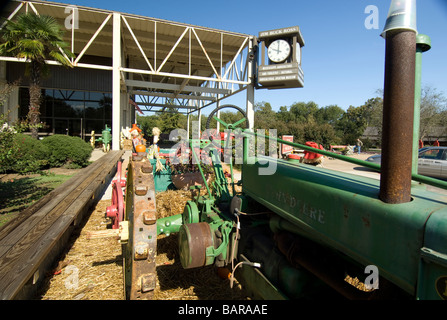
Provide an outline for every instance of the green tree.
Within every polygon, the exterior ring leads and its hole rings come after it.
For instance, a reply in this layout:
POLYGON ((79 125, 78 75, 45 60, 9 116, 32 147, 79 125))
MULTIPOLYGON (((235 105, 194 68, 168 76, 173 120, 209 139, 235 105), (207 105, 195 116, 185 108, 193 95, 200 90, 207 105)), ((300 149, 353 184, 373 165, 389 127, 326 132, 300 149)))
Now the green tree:
POLYGON ((339 132, 339 135, 345 143, 354 144, 357 138, 359 138, 363 133, 367 125, 365 114, 366 114, 364 106, 358 107, 350 106, 338 122, 335 129, 339 132))
POLYGON ((371 126, 378 127, 381 129, 382 125, 383 111, 383 99, 380 97, 376 97, 367 100, 362 107, 364 108, 365 119, 367 124, 367 126, 371 126))
POLYGON ((254 128, 257 129, 267 129, 265 130, 272 128, 273 130, 276 126, 276 113, 268 102, 263 102, 259 103, 256 103, 254 109, 254 128))
POLYGON ((336 124, 341 118, 345 112, 343 109, 336 105, 330 105, 323 108, 318 109, 315 115, 316 121, 321 124, 322 124, 326 123, 330 125, 335 126, 336 124))
POLYGON ((14 56, 18 58, 24 58, 28 62, 27 71, 30 76, 30 84, 29 89, 30 101, 28 119, 31 126, 31 133, 34 138, 38 138, 38 125, 40 121, 40 105, 41 93, 40 82, 42 73, 46 71, 46 65, 45 60, 49 59, 53 59, 65 66, 71 66, 70 61, 65 57, 72 57, 74 56, 70 51, 66 49, 67 45, 63 40, 63 36, 61 28, 54 18, 47 16, 30 13, 18 15, 17 21, 9 20, 4 28, 0 32, 1 39, 0 48, 0 54, 14 56))
POLYGON ((282 123, 285 124, 287 124, 294 121, 293 115, 290 113, 287 106, 281 106, 279 110, 276 115, 276 119, 282 123))
POLYGON ((180 127, 180 116, 181 114, 176 110, 172 110, 161 113, 160 116, 159 129, 164 133, 170 133, 171 131, 180 127))
POLYGON ((301 102, 295 103, 291 106, 289 112, 293 115, 294 121, 298 122, 299 123, 307 123, 310 119, 311 118, 315 119, 316 114, 318 111, 318 105, 314 102, 311 101, 306 103, 305 102, 301 102))
POLYGON ((137 115, 137 122, 139 127, 142 131, 145 138, 152 136, 152 129, 155 127, 160 127, 160 123, 161 121, 159 115, 141 116, 137 115))
POLYGON ((422 139, 428 134, 429 134, 432 128, 438 126, 445 126, 447 122, 447 116, 446 112, 447 106, 447 100, 443 94, 436 89, 429 86, 424 86, 421 91, 420 116, 420 138, 422 139))
MULTIPOLYGON (((447 123, 447 100, 443 93, 428 85, 424 85, 421 90, 420 115, 420 125, 419 138, 422 139, 429 134, 432 133, 433 128, 438 127, 445 127, 447 123)), ((367 110, 366 117, 367 125, 371 127, 375 127, 378 129, 379 137, 381 137, 383 110, 383 99, 380 97, 376 97, 365 102, 365 106, 367 110)), ((376 92, 382 96, 384 91, 379 90, 376 92)), ((440 132, 444 134, 446 132, 440 132)))

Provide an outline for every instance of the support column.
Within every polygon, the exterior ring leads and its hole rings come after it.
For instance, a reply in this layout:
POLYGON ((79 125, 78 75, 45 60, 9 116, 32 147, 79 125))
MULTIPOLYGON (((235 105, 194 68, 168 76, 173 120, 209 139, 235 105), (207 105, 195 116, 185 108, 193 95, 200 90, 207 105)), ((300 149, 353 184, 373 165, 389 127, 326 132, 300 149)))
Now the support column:
POLYGON ((112 87, 112 150, 119 150, 120 148, 121 107, 121 93, 120 95, 121 87, 120 71, 121 63, 121 17, 119 13, 113 12, 113 54, 112 87))
POLYGON ((417 43, 416 50, 415 79, 415 94, 414 111, 413 144, 412 172, 414 174, 418 174, 418 157, 420 129, 420 113, 421 91, 422 60, 422 53, 431 49, 431 41, 429 36, 421 34, 417 34, 416 39, 417 43))
POLYGON ((188 111, 187 116, 187 130, 186 128, 187 134, 186 139, 189 140, 190 138, 190 114, 188 111))
MULTIPOLYGON (((217 95, 216 109, 217 108, 220 106, 220 95, 217 95)), ((216 128, 218 135, 220 131, 220 122, 217 121, 217 125, 216 128)), ((218 110, 217 113, 217 118, 221 119, 220 118, 220 110, 218 110)))
MULTIPOLYGON (((201 137, 202 132, 201 131, 201 123, 202 109, 199 109, 198 112, 198 133, 197 131, 198 136, 197 139, 200 139, 201 137)), ((199 101, 199 105, 201 108, 201 104, 199 101)))
POLYGON ((254 129, 254 84, 254 76, 255 62, 253 50, 254 50, 253 42, 255 41, 255 38, 251 38, 249 41, 248 56, 249 54, 248 60, 249 58, 248 65, 248 79, 250 83, 247 87, 246 92, 247 90, 247 97, 246 112, 249 123, 249 129, 252 130, 254 129))

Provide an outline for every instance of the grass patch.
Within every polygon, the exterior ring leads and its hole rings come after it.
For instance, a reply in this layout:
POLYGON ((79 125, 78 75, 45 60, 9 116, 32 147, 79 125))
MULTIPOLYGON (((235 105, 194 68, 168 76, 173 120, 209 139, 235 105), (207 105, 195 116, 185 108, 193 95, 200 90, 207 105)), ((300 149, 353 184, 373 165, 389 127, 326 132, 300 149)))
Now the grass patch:
POLYGON ((23 210, 34 203, 60 185, 71 177, 71 175, 42 175, 44 176, 30 177, 25 177, 17 179, 12 179, 6 182, 0 182, 0 226, 1 226, 14 217, 23 210))

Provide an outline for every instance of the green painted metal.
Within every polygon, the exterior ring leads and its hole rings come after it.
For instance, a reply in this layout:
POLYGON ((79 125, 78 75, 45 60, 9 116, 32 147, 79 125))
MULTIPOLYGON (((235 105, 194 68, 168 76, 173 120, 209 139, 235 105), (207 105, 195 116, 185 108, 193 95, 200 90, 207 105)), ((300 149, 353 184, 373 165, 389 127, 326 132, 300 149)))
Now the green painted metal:
POLYGON ((182 217, 182 220, 183 224, 194 223, 198 223, 200 220, 200 213, 198 208, 196 202, 192 201, 187 201, 184 210, 182 217))
POLYGON ((427 35, 419 34, 416 37, 416 41, 417 45, 416 49, 415 78, 415 93, 414 112, 413 135, 413 144, 412 167, 412 173, 417 175, 418 169, 418 158, 419 142, 420 120, 420 111, 421 89, 422 62, 422 53, 429 50, 431 47, 431 40, 427 35))
POLYGON ((158 219, 157 220, 157 235, 163 234, 167 236, 168 236, 172 233, 178 233, 180 228, 183 223, 182 218, 182 214, 178 214, 178 215, 171 216, 158 219))
POLYGON ((242 283, 247 292, 255 299, 276 300, 288 300, 288 297, 276 286, 260 271, 257 269, 249 267, 242 267, 238 270, 238 278, 242 283))
POLYGON ((174 189, 175 188, 172 182, 171 176, 171 172, 170 168, 166 166, 166 159, 158 159, 165 168, 165 170, 160 171, 156 172, 156 165, 157 159, 148 159, 150 162, 153 168, 154 179, 155 189, 156 192, 162 192, 170 189, 174 189))
MULTIPOLYGON (((420 253, 421 248, 425 246, 424 239, 429 233, 427 228, 434 217, 441 221, 447 221, 447 196, 427 191, 425 186, 413 183, 411 202, 400 204, 388 204, 379 200, 380 180, 358 176, 303 164, 298 166, 283 160, 264 157, 262 166, 257 160, 254 164, 243 164, 243 192, 276 213, 280 218, 275 227, 296 233, 322 244, 335 248, 364 266, 372 264, 378 267, 381 275, 414 296, 416 291, 420 253), (268 165, 269 161, 277 161, 277 169, 274 175, 266 176, 258 175, 259 167, 268 165)), ((435 238, 446 232, 438 228, 433 231, 435 240, 430 245, 430 249, 436 248, 441 254, 446 254, 445 237, 435 238)), ((443 272, 447 274, 447 268, 443 272)))

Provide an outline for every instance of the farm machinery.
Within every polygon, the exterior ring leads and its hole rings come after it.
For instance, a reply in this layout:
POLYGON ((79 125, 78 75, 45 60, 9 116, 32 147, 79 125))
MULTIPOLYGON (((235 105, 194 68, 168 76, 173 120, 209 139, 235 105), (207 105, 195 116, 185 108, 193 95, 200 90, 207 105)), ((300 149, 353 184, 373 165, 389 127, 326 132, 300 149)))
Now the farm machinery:
MULTIPOLYGON (((380 180, 335 171, 306 164, 298 164, 268 156, 250 156, 250 142, 256 134, 244 128, 240 133, 244 149, 242 169, 242 192, 235 192, 235 182, 228 183, 218 155, 210 140, 191 140, 190 144, 208 150, 212 158, 215 178, 211 184, 205 183, 206 193, 187 202, 182 214, 157 219, 153 167, 144 155, 134 154, 128 168, 125 215, 121 227, 125 226, 129 233, 127 241, 123 246, 125 257, 126 291, 130 299, 151 298, 156 282, 155 260, 157 235, 178 234, 179 257, 183 268, 199 268, 205 266, 227 267, 253 296, 260 299, 295 299, 316 297, 325 294, 335 294, 350 299, 445 299, 447 274, 446 246, 447 196, 427 190, 427 184, 444 187, 443 182, 412 174, 411 201, 403 203, 386 203, 380 197, 380 180), (270 166, 276 168, 272 174, 259 174, 270 166), (362 280, 358 286, 353 285, 357 278, 362 280)), ((378 170, 380 166, 307 146, 274 139, 298 148, 346 160, 378 170)), ((198 155, 192 149, 193 155, 199 163, 198 155)), ((257 134, 258 139, 269 137, 257 134)), ((231 129, 233 124, 224 124, 231 129)))
MULTIPOLYGON (((205 195, 200 193, 200 186, 191 186, 199 191, 195 198, 187 202, 182 214, 158 219, 155 200, 154 169, 144 153, 133 154, 128 166, 124 214, 109 215, 119 220, 116 226, 128 233, 123 245, 126 294, 128 299, 151 299, 156 285, 156 266, 157 236, 178 234, 179 257, 183 268, 198 268, 211 265, 227 268, 256 299, 310 299, 330 295, 350 299, 447 299, 447 196, 441 192, 431 191, 430 186, 447 189, 445 182, 419 175, 412 169, 412 131, 415 90, 415 77, 416 35, 412 30, 388 30, 386 34, 387 48, 385 69, 384 116, 381 165, 371 163, 275 138, 251 130, 243 110, 235 106, 227 105, 216 108, 210 115, 207 122, 207 129, 214 118, 229 132, 223 149, 237 154, 238 142, 242 152, 240 191, 236 191, 236 183, 232 174, 229 184, 222 167, 221 156, 215 149, 223 148, 212 139, 195 139, 188 141, 193 156, 204 179, 198 153, 194 151, 197 147, 207 152, 212 160, 215 178, 210 184, 204 180, 205 195), (265 144, 266 140, 287 145, 361 165, 380 172, 380 180, 331 170, 306 164, 297 164, 272 156, 254 154, 255 142, 265 144), (242 114, 242 119, 232 124, 226 123, 214 116, 219 109, 232 107, 242 114), (396 136, 401 139, 397 145, 394 140, 396 136)), ((233 169, 233 156, 228 163, 233 169)))

